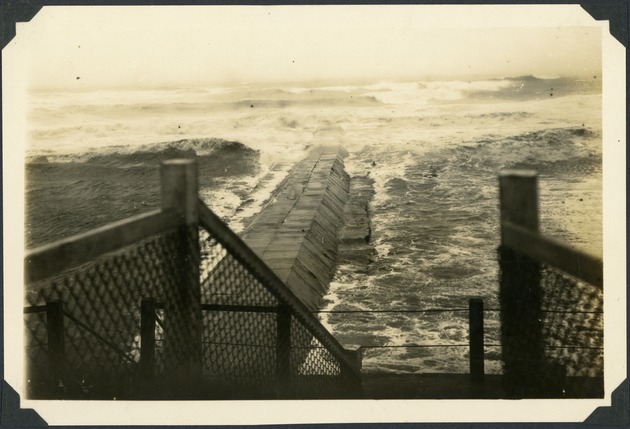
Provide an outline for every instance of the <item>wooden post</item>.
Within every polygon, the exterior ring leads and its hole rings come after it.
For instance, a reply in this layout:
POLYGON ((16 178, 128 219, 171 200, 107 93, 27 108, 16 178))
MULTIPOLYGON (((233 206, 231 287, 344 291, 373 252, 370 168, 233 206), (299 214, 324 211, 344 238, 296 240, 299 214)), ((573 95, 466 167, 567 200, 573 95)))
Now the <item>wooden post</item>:
MULTIPOLYGON (((542 369, 544 358, 544 345, 542 335, 542 321, 541 306, 542 294, 540 284, 540 263, 520 253, 515 249, 507 247, 502 243, 499 249, 500 271, 501 337, 504 370, 505 390, 512 397, 530 397, 538 395, 543 376, 542 369)), ((538 232, 538 207, 537 174, 533 171, 512 170, 500 173, 500 198, 502 237, 504 223, 511 223, 538 232)))
POLYGON ((499 177, 500 183, 500 198, 501 222, 510 222, 527 228, 536 232, 539 226, 537 173, 532 170, 506 170, 501 172, 499 177))
POLYGON ((291 312, 288 306, 282 305, 278 307, 277 318, 276 356, 276 375, 278 390, 278 398, 280 399, 289 397, 290 368, 291 332, 291 312))
MULTIPOLYGON (((346 350, 346 354, 349 356, 353 363, 353 370, 360 374, 362 367, 363 350, 360 346, 357 350, 346 350)), ((361 380, 360 378, 355 381, 357 382, 347 386, 347 398, 354 398, 354 399, 362 397, 362 393, 363 393, 361 380)), ((345 379, 352 378, 356 378, 352 375, 346 374, 347 370, 342 366, 342 376, 346 375, 345 379)))
POLYGON ((471 380, 474 382, 484 382, 484 327, 483 300, 478 298, 473 298, 469 300, 469 355, 471 380))
POLYGON ((51 374, 55 383, 64 378, 65 372, 65 343, 64 318, 63 301, 59 300, 54 300, 46 304, 47 331, 49 362, 51 370, 51 374))
POLYGON ((149 383, 153 378, 155 374, 155 338, 156 316, 155 312, 156 307, 154 298, 146 298, 141 300, 141 338, 140 361, 140 371, 143 381, 149 383))
POLYGON ((163 210, 173 209, 177 211, 181 214, 183 223, 188 224, 194 224, 198 223, 198 214, 197 210, 198 196, 198 179, 197 164, 194 159, 175 159, 162 162, 161 170, 161 205, 163 210))
POLYGON ((191 158, 181 160, 170 160, 163 162, 161 169, 161 198, 163 210, 173 210, 181 216, 181 223, 177 230, 176 249, 171 266, 175 266, 177 285, 171 290, 164 290, 163 300, 166 315, 164 335, 165 369, 171 380, 173 395, 178 397, 195 396, 201 380, 202 364, 201 332, 202 328, 200 286, 200 252, 197 209, 198 201, 198 189, 197 162, 191 158))
POLYGON ((354 365, 353 369, 357 371, 358 372, 360 372, 362 367, 363 350, 360 346, 358 349, 354 350, 345 350, 348 355, 352 360, 354 365))

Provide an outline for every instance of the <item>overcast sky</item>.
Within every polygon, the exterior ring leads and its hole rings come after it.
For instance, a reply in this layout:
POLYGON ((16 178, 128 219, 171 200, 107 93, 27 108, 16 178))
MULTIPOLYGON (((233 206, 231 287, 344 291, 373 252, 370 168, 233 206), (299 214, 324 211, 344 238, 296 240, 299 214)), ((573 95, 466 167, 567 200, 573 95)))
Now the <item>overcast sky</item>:
POLYGON ((585 76, 601 74, 601 28, 578 5, 557 7, 476 6, 464 8, 420 6, 215 7, 45 7, 31 22, 18 25, 18 37, 13 41, 25 48, 29 58, 27 75, 31 87, 121 87, 191 85, 323 80, 465 79, 514 76, 529 74, 548 76, 585 76))

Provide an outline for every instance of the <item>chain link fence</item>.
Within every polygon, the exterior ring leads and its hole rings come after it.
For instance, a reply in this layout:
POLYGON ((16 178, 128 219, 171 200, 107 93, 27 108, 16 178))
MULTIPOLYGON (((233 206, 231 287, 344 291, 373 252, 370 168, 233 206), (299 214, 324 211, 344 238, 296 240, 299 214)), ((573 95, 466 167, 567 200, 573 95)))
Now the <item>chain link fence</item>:
MULTIPOLYGON (((343 350, 329 334, 297 299, 292 299, 289 291, 266 267, 238 249, 229 247, 229 243, 211 232, 212 228, 202 223, 206 227, 203 233, 202 261, 203 357, 204 376, 225 387, 226 395, 235 394, 251 398, 269 397, 288 398, 332 398, 355 397, 360 394, 360 381, 357 368, 343 350)), ((214 216, 207 212, 205 216, 214 216)))
POLYGON ((156 296, 168 301, 178 282, 177 276, 178 232, 171 231, 153 237, 48 279, 27 285, 27 305, 36 306, 37 312, 27 306, 25 317, 26 358, 29 396, 104 398, 127 397, 133 394, 140 361, 140 304, 143 297, 156 296))
POLYGON ((580 280, 552 266, 538 262, 505 247, 499 250, 501 265, 501 304, 502 308, 501 319, 503 358, 507 391, 514 396, 552 397, 575 396, 598 397, 603 394, 601 382, 603 378, 603 294, 601 289, 580 280))
POLYGON ((541 277, 542 303, 541 307, 542 319, 542 331, 545 349, 545 360, 562 369, 567 377, 603 377, 603 347, 604 343, 603 324, 603 290, 569 275, 551 266, 543 264, 541 270, 541 277))
POLYGON ((24 315, 27 394, 28 398, 97 399, 202 399, 323 398, 358 397, 361 391, 357 357, 345 350, 264 263, 200 201, 195 200, 196 222, 184 223, 182 217, 164 210, 30 252, 25 260, 27 279, 24 315), (114 251, 93 250, 109 242, 123 242, 114 251), (122 238, 131 234, 143 237, 138 241, 122 238))
POLYGON ((541 235, 538 231, 538 209, 536 175, 531 172, 514 171, 501 177, 502 244, 499 248, 502 357, 505 387, 508 397, 603 397, 604 342, 602 261, 554 239, 541 235))

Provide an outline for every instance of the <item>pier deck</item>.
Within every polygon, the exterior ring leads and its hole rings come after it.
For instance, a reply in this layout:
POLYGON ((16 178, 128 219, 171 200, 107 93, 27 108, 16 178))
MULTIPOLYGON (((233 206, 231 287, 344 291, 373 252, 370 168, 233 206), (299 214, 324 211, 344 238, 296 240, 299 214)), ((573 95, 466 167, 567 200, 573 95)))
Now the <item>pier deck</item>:
POLYGON ((309 309, 317 309, 332 277, 335 268, 338 243, 337 233, 343 222, 343 207, 348 195, 348 178, 343 169, 343 158, 347 154, 341 147, 321 147, 314 149, 290 171, 288 177, 279 185, 271 199, 243 232, 242 238, 250 247, 278 276, 309 309))

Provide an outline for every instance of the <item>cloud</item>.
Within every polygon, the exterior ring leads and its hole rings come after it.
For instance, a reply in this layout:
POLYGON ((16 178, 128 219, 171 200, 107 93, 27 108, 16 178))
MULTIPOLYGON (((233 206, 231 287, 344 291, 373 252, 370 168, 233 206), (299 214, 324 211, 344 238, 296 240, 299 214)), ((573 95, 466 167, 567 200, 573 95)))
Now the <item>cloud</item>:
POLYGON ((459 21, 443 9, 418 6, 315 6, 293 7, 276 6, 230 7, 204 6, 170 7, 109 7, 46 7, 29 23, 20 26, 17 38, 29 52, 29 82, 32 87, 84 87, 191 85, 268 81, 348 80, 466 77, 481 78, 530 74, 549 75, 573 75, 590 74, 601 69, 601 29, 591 20, 565 13, 557 18, 563 25, 553 25, 547 16, 544 20, 524 19, 522 11, 533 9, 468 7, 459 21))

